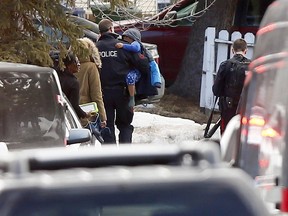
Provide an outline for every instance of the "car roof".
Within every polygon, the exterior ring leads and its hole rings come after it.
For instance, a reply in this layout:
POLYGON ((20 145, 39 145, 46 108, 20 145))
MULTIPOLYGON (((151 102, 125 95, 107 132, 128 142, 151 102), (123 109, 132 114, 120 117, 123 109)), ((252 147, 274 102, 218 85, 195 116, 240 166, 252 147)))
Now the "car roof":
POLYGON ((71 21, 93 32, 98 34, 100 33, 99 30, 98 24, 95 23, 89 20, 78 16, 71 15, 68 17, 72 20, 71 21))
POLYGON ((177 164, 182 163, 182 156, 187 154, 193 156, 193 160, 197 165, 199 161, 204 160, 210 163, 215 163, 220 162, 220 156, 219 147, 214 145, 215 143, 206 142, 199 146, 197 140, 192 143, 181 145, 168 145, 162 144, 150 146, 148 149, 146 144, 138 144, 137 146, 131 145, 125 145, 116 147, 113 145, 105 145, 95 151, 91 148, 81 148, 81 150, 73 151, 66 151, 66 148, 46 149, 44 153, 41 149, 36 149, 20 151, 5 155, 0 158, 0 164, 14 163, 18 163, 18 158, 20 157, 25 160, 26 166, 22 167, 23 170, 15 169, 17 170, 8 170, 9 173, 20 172, 25 173, 37 170, 52 170, 72 168, 83 167, 87 166, 92 167, 111 166, 116 165, 129 166, 169 164, 177 164))
POLYGON ((2 185, 0 191, 0 213, 23 209, 29 211, 25 206, 41 206, 45 204, 46 208, 54 207, 63 209, 66 203, 70 203, 69 209, 82 208, 88 209, 99 205, 104 210, 116 209, 120 210, 122 206, 134 209, 134 213, 140 208, 146 207, 147 215, 155 216, 162 215, 185 215, 178 212, 180 207, 199 216, 212 215, 211 211, 217 215, 244 215, 267 215, 266 209, 264 205, 254 192, 251 179, 242 170, 221 167, 217 151, 218 147, 209 142, 196 142, 191 145, 174 145, 170 144, 154 145, 141 144, 133 145, 109 145, 98 148, 87 148, 69 151, 64 148, 38 150, 23 151, 10 153, 0 158, 0 166, 3 171, 0 181, 2 185), (17 202, 4 205, 9 199, 17 195, 17 202), (175 206, 175 210, 168 211, 170 206, 175 206), (62 201, 60 206, 58 201, 59 197, 62 201))
POLYGON ((54 69, 47 67, 43 67, 34 65, 19 63, 1 62, 0 63, 0 72, 2 71, 6 71, 10 72, 11 70, 15 71, 19 71, 19 72, 23 71, 27 72, 31 71, 32 72, 47 73, 51 73, 55 70, 54 69))

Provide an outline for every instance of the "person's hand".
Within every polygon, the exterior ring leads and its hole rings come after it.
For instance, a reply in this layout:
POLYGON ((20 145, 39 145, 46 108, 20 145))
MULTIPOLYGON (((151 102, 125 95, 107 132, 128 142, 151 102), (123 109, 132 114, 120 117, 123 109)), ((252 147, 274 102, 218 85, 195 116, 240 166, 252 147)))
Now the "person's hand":
POLYGON ((86 118, 90 119, 93 115, 92 115, 91 111, 87 113, 86 114, 86 118))
POLYGON ((89 123, 89 119, 87 118, 80 118, 80 122, 82 126, 82 127, 86 127, 89 123))
POLYGON ((90 122, 96 114, 95 112, 91 111, 87 113, 86 114, 86 118, 89 119, 90 122))
POLYGON ((101 128, 105 128, 107 124, 107 122, 105 121, 101 121, 101 125, 100 123, 101 128))
POLYGON ((117 48, 123 48, 123 43, 116 43, 115 46, 117 48))

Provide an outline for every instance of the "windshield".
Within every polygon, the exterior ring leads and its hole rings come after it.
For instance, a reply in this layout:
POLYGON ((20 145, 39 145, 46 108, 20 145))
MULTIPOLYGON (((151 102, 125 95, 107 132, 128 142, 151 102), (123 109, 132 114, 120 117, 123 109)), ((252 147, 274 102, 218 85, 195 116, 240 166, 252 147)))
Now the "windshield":
POLYGON ((44 145, 46 141, 51 141, 50 145, 57 144, 57 140, 61 139, 65 135, 61 135, 63 130, 61 126, 61 119, 64 119, 64 113, 61 114, 61 107, 58 101, 59 95, 56 83, 51 73, 39 73, 35 71, 16 72, 10 71, 12 72, 0 72, 0 98, 1 102, 0 109, 0 141, 8 143, 8 149, 10 144, 10 148, 21 148, 26 146, 24 145, 32 145, 39 142, 44 145), (17 144, 18 146, 12 146, 12 144, 17 144))
MULTIPOLYGON (((205 186, 198 184, 191 187, 192 183, 180 183, 172 185, 163 183, 164 186, 157 184, 157 188, 152 186, 146 187, 138 184, 138 188, 117 185, 117 187, 110 185, 109 188, 104 186, 92 188, 78 187, 71 189, 66 188, 54 190, 53 189, 44 191, 36 190, 24 193, 25 191, 20 192, 15 191, 18 195, 13 203, 2 208, 6 210, 4 216, 34 216, 38 215, 45 216, 62 216, 66 215, 73 216, 133 216, 137 215, 150 216, 171 216, 212 215, 211 212, 215 215, 231 215, 232 211, 234 216, 244 216, 255 215, 253 211, 246 202, 243 201, 237 193, 230 188, 219 184, 204 184, 205 186), (32 192, 33 196, 29 195, 32 192)), ((2 199, 0 206, 5 204, 6 199, 2 199)))

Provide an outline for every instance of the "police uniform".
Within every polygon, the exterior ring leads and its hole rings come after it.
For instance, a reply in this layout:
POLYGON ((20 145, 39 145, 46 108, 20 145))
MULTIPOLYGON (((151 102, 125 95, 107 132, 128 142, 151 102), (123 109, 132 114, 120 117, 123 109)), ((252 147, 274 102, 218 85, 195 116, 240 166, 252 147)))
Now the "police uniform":
POLYGON ((119 131, 119 143, 132 143, 132 135, 134 127, 131 124, 134 115, 133 111, 128 106, 129 100, 129 96, 126 89, 126 77, 129 71, 132 68, 138 64, 135 61, 132 57, 133 54, 121 49, 116 48, 114 45, 120 41, 117 39, 118 35, 110 32, 106 32, 101 35, 96 45, 99 51, 102 63, 102 67, 100 75, 101 83, 103 94, 103 99, 106 112, 107 116, 107 127, 111 130, 111 135, 104 135, 104 143, 116 143, 115 130, 115 124, 119 131))

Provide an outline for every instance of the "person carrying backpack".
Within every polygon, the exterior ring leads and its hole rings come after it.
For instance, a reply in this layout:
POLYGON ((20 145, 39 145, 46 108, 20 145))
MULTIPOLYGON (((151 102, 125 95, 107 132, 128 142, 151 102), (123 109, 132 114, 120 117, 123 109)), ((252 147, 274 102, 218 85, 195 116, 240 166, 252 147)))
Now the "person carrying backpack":
POLYGON ((221 119, 220 130, 221 134, 223 134, 228 123, 232 117, 236 115, 236 113, 242 90, 244 83, 246 72, 248 69, 248 65, 252 61, 244 56, 247 52, 247 44, 245 40, 241 38, 234 41, 232 47, 232 51, 234 55, 232 58, 225 61, 221 63, 215 79, 214 83, 212 87, 213 94, 217 97, 219 97, 219 107, 221 115, 221 119))

